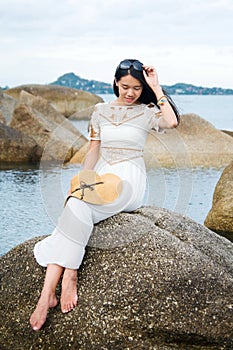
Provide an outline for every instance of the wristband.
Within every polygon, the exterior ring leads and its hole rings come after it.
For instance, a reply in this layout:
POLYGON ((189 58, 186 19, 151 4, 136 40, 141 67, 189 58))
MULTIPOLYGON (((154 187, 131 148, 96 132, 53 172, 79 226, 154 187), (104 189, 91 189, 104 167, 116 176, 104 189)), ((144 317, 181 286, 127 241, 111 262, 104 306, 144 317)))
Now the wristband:
POLYGON ((168 100, 166 96, 165 95, 163 96, 157 101, 157 105, 159 106, 163 106, 164 104, 164 103, 168 102, 168 100))

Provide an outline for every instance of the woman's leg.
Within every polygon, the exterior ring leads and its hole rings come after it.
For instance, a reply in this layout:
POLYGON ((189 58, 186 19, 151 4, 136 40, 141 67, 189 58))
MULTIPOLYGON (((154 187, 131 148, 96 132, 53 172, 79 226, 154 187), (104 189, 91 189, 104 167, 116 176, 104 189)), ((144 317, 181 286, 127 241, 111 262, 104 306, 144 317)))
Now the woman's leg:
POLYGON ((77 304, 77 298, 78 300, 77 291, 77 270, 71 269, 66 268, 63 275, 62 284, 62 290, 60 304, 61 302, 61 309, 63 313, 66 313, 72 310, 77 304))
POLYGON ((30 318, 30 323, 33 329, 34 330, 38 330, 42 327, 46 320, 49 308, 55 307, 57 304, 57 299, 55 293, 57 285, 59 281, 64 268, 58 265, 54 264, 48 264, 43 288, 38 302, 35 310, 32 314, 30 318))

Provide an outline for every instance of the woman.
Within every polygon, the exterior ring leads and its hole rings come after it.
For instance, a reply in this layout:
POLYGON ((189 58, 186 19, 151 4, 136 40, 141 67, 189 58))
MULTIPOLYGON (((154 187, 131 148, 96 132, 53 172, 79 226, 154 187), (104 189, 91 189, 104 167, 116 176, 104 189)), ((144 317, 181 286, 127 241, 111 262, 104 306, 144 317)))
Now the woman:
POLYGON ((90 124, 90 146, 84 162, 84 169, 94 169, 98 174, 113 173, 119 176, 123 182, 123 189, 119 197, 110 204, 102 205, 89 204, 79 199, 70 197, 59 219, 57 226, 51 235, 35 245, 34 254, 39 264, 47 268, 44 284, 39 301, 30 319, 31 326, 35 330, 39 330, 45 322, 49 308, 55 307, 58 302, 54 292, 63 272, 61 297, 60 301, 62 313, 66 313, 72 310, 77 304, 77 271, 82 261, 87 243, 92 231, 94 224, 122 211, 132 211, 142 206, 146 185, 146 172, 143 157, 143 149, 149 129, 161 130, 168 128, 175 128, 179 122, 179 114, 173 102, 162 89, 159 84, 157 73, 154 67, 144 65, 137 60, 123 60, 116 69, 113 88, 117 99, 110 103, 104 103, 96 105, 90 124))

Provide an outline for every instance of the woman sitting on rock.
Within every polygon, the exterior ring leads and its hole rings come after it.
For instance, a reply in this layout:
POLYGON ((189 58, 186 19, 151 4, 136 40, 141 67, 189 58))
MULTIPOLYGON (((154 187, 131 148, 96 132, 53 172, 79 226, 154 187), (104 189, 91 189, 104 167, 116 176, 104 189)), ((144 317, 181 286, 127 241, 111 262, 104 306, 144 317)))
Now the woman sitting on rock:
POLYGON ((142 206, 146 187, 146 171, 143 156, 143 149, 148 133, 152 128, 158 131, 168 128, 175 128, 179 121, 179 115, 173 101, 162 89, 159 84, 157 73, 154 67, 145 65, 137 60, 125 60, 120 63, 115 72, 114 89, 117 98, 114 102, 97 104, 91 118, 90 129, 90 146, 84 162, 83 169, 93 169, 100 175, 108 173, 117 175, 122 181, 122 190, 118 197, 111 202, 103 204, 93 204, 72 196, 68 199, 55 229, 51 235, 36 244, 34 251, 35 257, 38 263, 47 268, 43 289, 35 310, 32 314, 30 320, 31 325, 34 330, 39 330, 45 322, 49 308, 55 307, 58 302, 54 292, 63 272, 61 299, 60 297, 61 310, 64 314, 70 311, 77 305, 77 272, 85 254, 85 249, 92 231, 94 224, 111 216, 123 211, 132 211, 142 206))

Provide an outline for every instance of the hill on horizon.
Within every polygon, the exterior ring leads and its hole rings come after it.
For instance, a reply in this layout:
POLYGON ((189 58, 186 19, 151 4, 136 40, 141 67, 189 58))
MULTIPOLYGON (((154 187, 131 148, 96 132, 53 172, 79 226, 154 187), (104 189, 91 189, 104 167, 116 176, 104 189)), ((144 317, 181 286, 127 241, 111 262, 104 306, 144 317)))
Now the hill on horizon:
POLYGON ((78 89, 96 94, 111 94, 113 93, 113 89, 111 84, 94 80, 90 80, 81 78, 82 77, 75 75, 72 71, 71 73, 67 73, 58 78, 56 81, 51 83, 51 85, 56 85, 78 89))
MULTIPOLYGON (((48 85, 55 85, 77 89, 85 91, 99 95, 102 94, 113 94, 113 88, 111 84, 104 82, 93 80, 84 79, 72 72, 66 73, 58 78, 57 80, 48 85)), ((178 82, 178 83, 171 85, 161 85, 166 91, 169 95, 233 95, 233 89, 217 87, 207 87, 197 86, 190 84, 178 82)), ((0 90, 5 90, 9 88, 8 86, 4 87, 0 87, 0 90)))
MULTIPOLYGON (((84 79, 80 77, 71 72, 72 73, 67 73, 58 78, 56 81, 51 83, 51 85, 56 85, 74 88, 90 92, 96 94, 113 94, 113 89, 111 84, 99 81, 93 80, 84 79)), ((226 89, 218 87, 206 88, 208 87, 196 86, 191 84, 181 83, 177 83, 173 85, 161 85, 166 90, 168 94, 173 95, 229 95, 233 95, 233 89, 226 89)))

